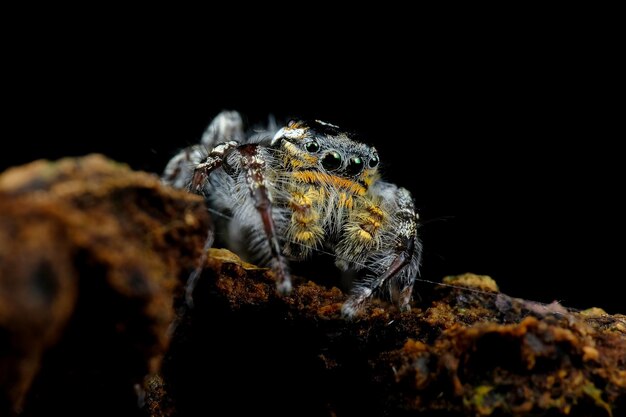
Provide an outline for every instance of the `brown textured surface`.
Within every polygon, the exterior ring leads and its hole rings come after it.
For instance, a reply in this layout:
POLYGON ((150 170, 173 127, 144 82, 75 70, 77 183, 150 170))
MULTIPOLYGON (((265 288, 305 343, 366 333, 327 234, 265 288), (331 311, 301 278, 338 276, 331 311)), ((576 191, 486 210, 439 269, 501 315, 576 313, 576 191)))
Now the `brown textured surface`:
POLYGON ((83 158, 61 160, 57 162, 40 161, 6 171, 0 178, 0 415, 24 408, 24 415, 47 415, 55 409, 78 413, 91 399, 103 415, 109 404, 129 403, 132 411, 136 402, 132 383, 140 383, 146 373, 157 371, 168 343, 167 328, 173 317, 172 299, 183 269, 186 273, 198 256, 208 219, 201 200, 188 194, 161 187, 157 177, 144 173, 132 172, 128 167, 96 155, 83 158), (24 398, 34 381, 29 400, 24 403, 24 398))
POLYGON ((178 331, 163 370, 165 385, 171 388, 166 398, 177 405, 159 416, 189 415, 202 408, 208 395, 237 413, 271 412, 275 415, 312 415, 519 416, 532 415, 617 416, 624 412, 626 404, 626 316, 611 316, 598 309, 572 313, 556 303, 545 305, 500 294, 495 281, 488 277, 469 274, 443 279, 447 287, 439 287, 421 305, 404 314, 374 304, 360 320, 347 322, 338 317, 343 296, 339 290, 325 288, 310 282, 298 282, 290 296, 278 298, 273 291, 273 283, 267 271, 241 262, 237 256, 226 250, 212 248, 203 278, 196 294, 198 308, 190 312, 178 331), (221 385, 209 394, 207 377, 220 381, 221 385), (270 385, 268 374, 285 385, 270 385), (212 339, 205 341, 203 335, 210 334, 212 339))
POLYGON ((135 172, 96 155, 86 158, 34 163, 0 175, 0 414, 24 406, 24 415, 149 415, 161 417, 230 414, 324 416, 382 415, 393 416, 559 416, 620 416, 626 409, 626 316, 605 314, 600 308, 573 314, 556 303, 547 306, 502 295, 492 278, 468 274, 444 279, 445 287, 437 287, 429 294, 421 287, 422 298, 411 311, 402 314, 381 303, 373 303, 360 319, 348 322, 340 318, 342 291, 297 278, 292 295, 278 297, 270 271, 245 263, 227 250, 212 249, 195 292, 195 309, 181 308, 180 287, 201 252, 208 220, 200 198, 161 187, 155 176, 135 172), (171 341, 167 328, 175 316, 174 305, 182 313, 171 341), (140 411, 132 385, 143 386, 136 391, 146 406, 140 411))

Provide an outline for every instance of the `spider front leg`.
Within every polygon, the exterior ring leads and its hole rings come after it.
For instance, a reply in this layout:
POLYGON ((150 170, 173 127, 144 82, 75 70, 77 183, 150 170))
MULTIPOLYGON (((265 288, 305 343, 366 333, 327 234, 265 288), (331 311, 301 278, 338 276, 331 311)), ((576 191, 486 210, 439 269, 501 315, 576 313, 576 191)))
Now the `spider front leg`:
POLYGON ((263 156, 260 151, 260 147, 256 144, 241 145, 238 150, 241 155, 241 166, 245 173, 245 179, 247 184, 256 209, 261 218, 263 229, 268 242, 272 260, 271 266, 277 277, 277 289, 279 293, 286 294, 290 292, 292 288, 291 280, 286 261, 282 255, 276 232, 275 226, 272 215, 272 205, 266 182, 265 174, 266 164, 263 156))
POLYGON ((358 314, 362 309, 364 305, 373 295, 378 290, 388 283, 392 297, 401 311, 409 310, 413 287, 420 263, 421 253, 421 244, 417 236, 418 224, 418 218, 411 195, 405 188, 398 188, 394 196, 397 206, 392 219, 386 224, 386 234, 389 234, 389 239, 383 239, 384 245, 369 258, 382 263, 383 267, 382 272, 376 276, 355 287, 351 295, 342 307, 342 313, 344 317, 351 318, 358 314))

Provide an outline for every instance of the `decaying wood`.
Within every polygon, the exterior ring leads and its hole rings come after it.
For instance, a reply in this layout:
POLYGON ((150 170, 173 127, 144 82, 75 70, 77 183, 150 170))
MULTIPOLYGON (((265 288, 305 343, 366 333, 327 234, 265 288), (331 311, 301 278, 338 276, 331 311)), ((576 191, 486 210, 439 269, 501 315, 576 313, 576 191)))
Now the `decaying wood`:
POLYGON ((574 313, 557 304, 545 305, 500 294, 492 278, 468 274, 449 278, 416 302, 412 311, 401 313, 381 302, 373 303, 360 318, 348 322, 339 316, 344 293, 316 276, 297 278, 291 295, 277 296, 271 271, 245 263, 226 249, 211 249, 190 310, 182 303, 184 282, 200 257, 210 219, 200 198, 162 186, 156 176, 134 171, 98 155, 52 162, 40 161, 7 171, 0 176, 0 415, 127 415, 164 417, 220 414, 217 410, 228 410, 228 414, 323 416, 381 415, 396 416, 517 416, 530 415, 619 416, 626 411, 626 315, 607 315, 599 308, 574 313))

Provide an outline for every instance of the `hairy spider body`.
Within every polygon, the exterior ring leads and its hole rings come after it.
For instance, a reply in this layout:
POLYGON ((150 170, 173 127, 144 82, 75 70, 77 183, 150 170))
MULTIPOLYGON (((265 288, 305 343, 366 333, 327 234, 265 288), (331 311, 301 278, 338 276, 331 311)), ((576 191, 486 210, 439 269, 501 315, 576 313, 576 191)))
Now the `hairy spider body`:
POLYGON ((223 112, 215 118, 203 136, 202 144, 185 149, 171 160, 164 172, 163 182, 203 195, 215 216, 216 230, 230 248, 251 261, 270 266, 276 274, 278 291, 286 294, 292 289, 287 260, 301 260, 309 258, 319 249, 334 255, 337 267, 344 271, 365 269, 365 277, 356 284, 342 309, 343 314, 350 317, 358 313, 366 301, 375 295, 387 296, 403 310, 409 309, 413 286, 420 262, 421 245, 417 235, 418 218, 411 195, 407 190, 382 180, 378 172, 378 155, 375 149, 356 140, 353 135, 343 132, 336 126, 318 121, 310 122, 294 121, 279 130, 272 126, 266 131, 245 136, 241 118, 237 112, 223 112))

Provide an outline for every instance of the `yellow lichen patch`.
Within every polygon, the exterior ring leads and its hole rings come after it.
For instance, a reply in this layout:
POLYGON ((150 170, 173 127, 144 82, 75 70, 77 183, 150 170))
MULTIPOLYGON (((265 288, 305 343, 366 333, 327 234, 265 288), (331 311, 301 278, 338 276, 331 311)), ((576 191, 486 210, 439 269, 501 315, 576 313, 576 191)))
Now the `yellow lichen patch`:
POLYGON ((626 316, 620 315, 619 314, 614 316, 617 316, 615 317, 622 318, 615 321, 613 329, 615 331, 626 334, 626 316))
POLYGON ((268 268, 262 268, 244 261, 237 255, 227 249, 215 248, 211 248, 207 251, 207 255, 210 260, 216 260, 222 263, 232 263, 240 266, 247 271, 264 270, 268 268))
POLYGON ((438 302, 434 302, 426 311, 424 319, 429 325, 435 328, 452 328, 455 324, 458 318, 457 314, 454 310, 449 304, 438 302))
POLYGON ((499 292, 499 289, 496 282, 491 277, 484 275, 478 275, 470 273, 454 276, 448 276, 443 279, 443 283, 451 285, 462 286, 479 289, 484 291, 499 292))
POLYGON ((587 317, 598 317, 607 315, 607 312, 601 308, 596 307, 592 307, 584 310, 580 312, 581 315, 587 317))
POLYGON ((472 391, 473 395, 469 398, 464 398, 464 406, 473 408, 478 414, 487 416, 492 414, 496 407, 501 406, 501 399, 495 398, 491 393, 495 387, 488 385, 482 385, 477 387, 472 391))
POLYGON ((366 193, 366 189, 360 184, 351 180, 344 178, 316 171, 298 171, 293 173, 293 178, 298 181, 311 184, 326 185, 332 188, 337 188, 342 189, 354 195, 358 195, 362 196, 366 193))
POLYGON ((596 387, 592 382, 589 382, 583 386, 583 392, 592 399, 593 399, 595 403, 598 407, 602 408, 607 411, 608 417, 613 415, 611 407, 602 397, 602 390, 596 387))

